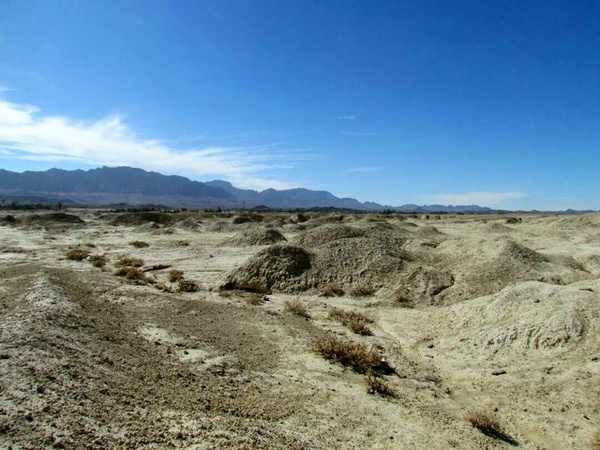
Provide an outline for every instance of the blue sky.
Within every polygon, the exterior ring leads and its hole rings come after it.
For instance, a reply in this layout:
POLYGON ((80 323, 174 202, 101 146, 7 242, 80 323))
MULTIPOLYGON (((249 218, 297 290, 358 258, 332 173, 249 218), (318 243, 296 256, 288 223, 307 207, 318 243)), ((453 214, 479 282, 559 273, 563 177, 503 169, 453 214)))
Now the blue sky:
POLYGON ((259 189, 301 186, 391 205, 410 203, 479 204, 512 209, 600 209, 600 3, 593 1, 476 1, 190 0, 2 0, 0 11, 0 167, 14 171, 128 165, 199 180, 225 179, 240 187, 259 189))

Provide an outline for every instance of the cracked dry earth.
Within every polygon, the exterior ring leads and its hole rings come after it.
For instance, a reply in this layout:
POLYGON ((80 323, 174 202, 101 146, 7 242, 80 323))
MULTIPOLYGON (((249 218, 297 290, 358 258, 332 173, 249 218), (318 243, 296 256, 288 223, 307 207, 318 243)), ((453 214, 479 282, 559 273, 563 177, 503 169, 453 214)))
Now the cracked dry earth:
MULTIPOLYGON (((275 292, 262 302, 251 302, 242 294, 219 295, 218 287, 229 274, 265 247, 222 246, 236 231, 228 227, 223 231, 111 226, 105 217, 92 211, 76 211, 86 225, 0 226, 0 448, 285 449, 497 449, 518 447, 529 449, 592 449, 600 426, 600 349, 598 327, 600 304, 600 243, 597 218, 584 225, 533 216, 514 229, 510 239, 544 254, 573 257, 580 265, 556 274, 576 278, 555 284, 537 279, 520 279, 465 300, 405 309, 393 303, 384 287, 368 298, 321 297, 315 292, 292 294, 275 292), (365 343, 368 348, 378 348, 395 371, 381 378, 395 393, 395 397, 367 394, 364 375, 320 358, 311 348, 311 342, 328 335, 365 343), (151 284, 136 285, 114 275, 114 263, 123 256, 142 258, 147 270, 160 263, 180 270, 199 285, 198 292, 163 292, 151 284), (359 337, 328 317, 332 307, 359 312, 371 318, 373 336, 359 337), (70 249, 83 246, 109 259, 105 270, 64 257, 70 249), (478 411, 496 420, 506 438, 475 428, 467 417, 478 411), (300 301, 310 313, 310 319, 289 313, 285 302, 300 301), (145 249, 129 245, 135 239, 149 243, 145 249)), ((434 224, 447 239, 437 247, 461 281, 460 267, 451 257, 464 250, 471 255, 499 239, 479 218, 442 219, 434 224)), ((147 271, 168 287, 168 268, 147 271)), ((300 231, 283 226, 282 233, 292 239, 300 231)), ((426 226, 424 218, 413 221, 419 226, 426 226)))

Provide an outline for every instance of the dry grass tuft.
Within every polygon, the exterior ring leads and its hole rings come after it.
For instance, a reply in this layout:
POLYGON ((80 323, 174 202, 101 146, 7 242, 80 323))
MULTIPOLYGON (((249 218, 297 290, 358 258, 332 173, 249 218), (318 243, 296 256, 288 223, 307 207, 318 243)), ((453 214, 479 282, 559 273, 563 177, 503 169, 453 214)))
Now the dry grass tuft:
POLYGON ((104 255, 92 255, 88 258, 94 267, 103 268, 104 268, 108 260, 108 258, 104 255))
POLYGON ((504 431, 496 419, 482 412, 471 412, 466 417, 467 421, 471 423, 471 425, 487 436, 500 440, 514 446, 518 446, 518 442, 504 431))
POLYGON ((373 334, 371 329, 366 325, 373 322, 373 320, 361 313, 354 311, 348 311, 338 308, 332 308, 329 312, 329 317, 341 323, 345 326, 349 328, 349 330, 356 334, 368 336, 373 334))
POLYGON ((342 296, 344 295, 344 291, 339 283, 335 282, 330 282, 332 283, 329 283, 320 290, 319 296, 325 297, 342 296))
POLYGON ((90 251, 84 249, 78 248, 77 249, 73 249, 69 251, 66 255, 67 259, 75 261, 81 261, 85 259, 90 255, 90 251))
POLYGON ((264 297, 262 295, 258 294, 250 293, 246 293, 243 297, 244 300, 247 304, 255 306, 262 305, 264 297))
POLYGON ((149 280, 143 272, 136 267, 128 266, 123 266, 118 269, 115 273, 116 276, 122 277, 126 279, 131 281, 135 281, 140 284, 148 284, 149 280))
POLYGON ((133 241, 129 243, 129 244, 137 248, 142 248, 149 247, 149 243, 148 243, 144 241, 133 241))
POLYGON ((143 260, 138 258, 122 257, 115 264, 116 267, 140 267, 144 265, 144 261, 143 260))
POLYGON ((284 312, 293 314, 302 317, 309 319, 311 317, 306 308, 301 302, 297 300, 291 301, 286 301, 284 305, 284 312))
POLYGON ((359 285, 361 286, 356 286, 350 289, 349 294, 353 297, 364 297, 373 295, 375 292, 375 288, 371 285, 359 285))
POLYGON ((168 276, 168 281, 173 283, 174 282, 178 282, 182 280, 183 280, 184 276, 183 275, 183 271, 175 269, 173 269, 169 271, 168 276))
POLYGON ((404 289, 400 289, 398 290, 392 294, 392 299, 396 305, 406 308, 414 308, 414 303, 406 294, 405 290, 404 289))
POLYGON ((364 374, 371 373, 378 374, 393 373, 394 371, 376 348, 372 347, 369 351, 362 342, 358 342, 340 339, 334 336, 328 336, 316 339, 312 343, 313 350, 328 360, 339 363, 350 368, 356 372, 364 374))
POLYGON ((352 320, 348 323, 347 327, 352 333, 364 336, 369 336, 373 335, 373 333, 371 329, 362 321, 358 320, 352 320))
POLYGON ((383 396, 395 398, 396 396, 395 391, 382 380, 373 373, 367 373, 365 380, 365 384, 367 393, 373 395, 378 394, 383 396))
POLYGON ((594 450, 600 450, 600 431, 598 431, 595 435, 592 442, 591 449, 594 450))
POLYGON ((181 279, 178 283, 177 291, 180 292, 196 292, 200 290, 200 289, 199 285, 195 282, 191 280, 185 280, 181 279))

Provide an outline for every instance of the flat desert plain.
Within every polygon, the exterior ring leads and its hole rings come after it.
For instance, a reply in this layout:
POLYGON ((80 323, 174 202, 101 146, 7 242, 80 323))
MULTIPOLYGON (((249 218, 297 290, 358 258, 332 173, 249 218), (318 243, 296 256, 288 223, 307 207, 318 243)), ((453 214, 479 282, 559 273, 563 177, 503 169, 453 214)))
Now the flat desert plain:
POLYGON ((513 218, 505 216, 239 213, 118 213, 106 211, 72 210, 60 212, 6 211, 0 214, 0 448, 285 449, 600 449, 600 216, 525 215, 513 218))

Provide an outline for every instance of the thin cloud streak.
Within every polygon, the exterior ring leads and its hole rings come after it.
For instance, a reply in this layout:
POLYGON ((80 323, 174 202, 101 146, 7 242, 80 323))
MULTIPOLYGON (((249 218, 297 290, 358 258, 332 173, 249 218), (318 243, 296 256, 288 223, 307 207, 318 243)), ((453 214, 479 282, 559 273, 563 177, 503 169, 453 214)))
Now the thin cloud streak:
POLYGON ((293 156, 293 151, 280 149, 278 145, 244 146, 211 146, 203 148, 194 147, 183 149, 174 148, 165 141, 141 138, 135 135, 119 116, 109 116, 94 122, 77 121, 63 116, 44 116, 37 107, 0 100, 0 152, 14 159, 53 162, 66 161, 90 165, 131 166, 189 176, 212 176, 225 178, 241 187, 257 189, 274 188, 278 189, 295 188, 294 184, 279 181, 269 178, 273 171, 295 168, 296 160, 293 156))
POLYGON ((437 194, 425 197, 424 200, 428 203, 451 205, 465 205, 476 204, 482 206, 490 206, 500 204, 509 201, 528 197, 528 194, 521 192, 497 192, 482 191, 478 192, 452 193, 445 193, 437 194))
POLYGON ((345 170, 345 173, 372 173, 377 172, 383 169, 383 167, 354 167, 356 168, 352 168, 345 170))

